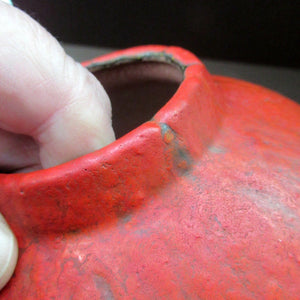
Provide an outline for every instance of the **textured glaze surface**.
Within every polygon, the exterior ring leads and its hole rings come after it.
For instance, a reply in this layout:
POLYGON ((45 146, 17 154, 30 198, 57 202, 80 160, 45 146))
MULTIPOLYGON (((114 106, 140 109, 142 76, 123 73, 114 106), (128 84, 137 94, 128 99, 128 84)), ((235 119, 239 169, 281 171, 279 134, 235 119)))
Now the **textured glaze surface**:
POLYGON ((55 168, 24 174, 0 174, 0 209, 16 234, 20 248, 19 261, 13 278, 0 294, 0 299, 235 299, 298 299, 300 292, 300 197, 299 185, 300 109, 296 103, 270 90, 245 82, 223 77, 211 76, 197 58, 187 51, 173 47, 148 46, 121 51, 85 63, 93 71, 130 61, 162 61, 173 64, 184 73, 184 79, 170 101, 157 112, 153 118, 105 148, 55 168))

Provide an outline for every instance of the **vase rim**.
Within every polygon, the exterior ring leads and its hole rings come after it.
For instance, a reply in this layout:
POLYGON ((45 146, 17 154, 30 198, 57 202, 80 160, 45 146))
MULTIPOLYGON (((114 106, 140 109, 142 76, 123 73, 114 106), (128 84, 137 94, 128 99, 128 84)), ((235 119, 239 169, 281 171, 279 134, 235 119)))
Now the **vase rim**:
POLYGON ((192 166, 193 161, 202 155, 203 150, 209 143, 216 131, 219 123, 213 80, 199 59, 188 51, 178 47, 155 46, 142 46, 114 52, 83 63, 83 65, 93 72, 100 69, 106 69, 112 66, 139 61, 146 61, 163 62, 167 64, 173 64, 183 72, 184 77, 177 91, 166 104, 156 113, 154 117, 104 148, 58 166, 29 173, 13 174, 0 174, 1 192, 4 196, 0 200, 1 210, 10 223, 16 224, 16 219, 12 223, 9 219, 20 217, 20 229, 27 226, 35 231, 55 231, 64 229, 75 230, 82 225, 83 219, 86 224, 93 224, 100 221, 98 216, 93 216, 88 212, 91 207, 99 209, 99 198, 102 202, 101 209, 102 218, 115 216, 126 213, 129 207, 133 208, 139 206, 149 194, 154 192, 166 185, 172 179, 172 173, 185 174, 192 166), (39 214, 41 205, 48 209, 42 225, 39 214), (74 215, 78 207, 82 207, 82 214, 87 214, 87 219, 74 215), (13 203, 6 212, 7 201, 13 203), (90 208, 84 208, 89 202, 90 208), (46 216, 51 207, 52 212, 46 216), (19 212, 13 215, 12 211, 19 212))

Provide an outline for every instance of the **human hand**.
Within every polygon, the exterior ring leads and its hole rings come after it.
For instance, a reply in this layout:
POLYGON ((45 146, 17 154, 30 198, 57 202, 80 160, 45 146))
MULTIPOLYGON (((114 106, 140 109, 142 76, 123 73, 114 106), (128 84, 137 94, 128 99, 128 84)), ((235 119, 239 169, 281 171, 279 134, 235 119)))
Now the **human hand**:
MULTIPOLYGON (((5 172, 27 172, 43 168, 48 168, 62 163, 98 149, 112 142, 115 138, 111 123, 111 105, 108 97, 103 88, 96 78, 79 64, 75 62, 66 54, 59 44, 45 29, 23 12, 0 1, 0 171, 5 172)), ((13 273, 17 258, 17 243, 10 229, 0 214, 0 289, 5 285, 13 273)))

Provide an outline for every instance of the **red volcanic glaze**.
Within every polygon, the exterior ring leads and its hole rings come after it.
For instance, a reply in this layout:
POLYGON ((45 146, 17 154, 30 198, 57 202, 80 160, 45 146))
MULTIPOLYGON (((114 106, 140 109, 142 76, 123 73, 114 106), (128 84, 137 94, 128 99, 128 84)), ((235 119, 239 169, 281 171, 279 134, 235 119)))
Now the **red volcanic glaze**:
POLYGON ((117 52, 85 63, 93 70, 111 64, 124 64, 128 61, 166 61, 184 70, 184 80, 170 101, 157 112, 153 118, 105 148, 58 167, 26 174, 0 174, 0 209, 15 233, 19 242, 20 254, 15 273, 8 285, 0 293, 0 299, 217 299, 299 299, 300 291, 300 245, 299 150, 300 107, 292 101, 274 92, 250 83, 228 78, 210 75, 200 61, 188 51, 174 47, 146 46, 117 52))

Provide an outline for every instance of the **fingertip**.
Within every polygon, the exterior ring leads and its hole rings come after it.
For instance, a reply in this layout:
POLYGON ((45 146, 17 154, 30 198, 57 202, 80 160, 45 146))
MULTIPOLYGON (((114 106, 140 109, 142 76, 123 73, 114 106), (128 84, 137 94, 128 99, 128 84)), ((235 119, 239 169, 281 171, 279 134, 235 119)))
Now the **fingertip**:
POLYGON ((12 276, 16 266, 18 254, 18 248, 17 241, 14 235, 10 229, 8 225, 0 213, 0 290, 5 286, 12 276))
POLYGON ((40 146, 40 160, 43 168, 49 168, 77 158, 84 155, 98 150, 113 142, 115 139, 111 116, 111 105, 109 97, 100 82, 94 76, 81 66, 76 65, 75 70, 72 64, 70 67, 66 66, 65 69, 73 69, 70 75, 71 81, 73 84, 65 95, 65 100, 57 111, 43 124, 36 131, 34 135, 40 146))

